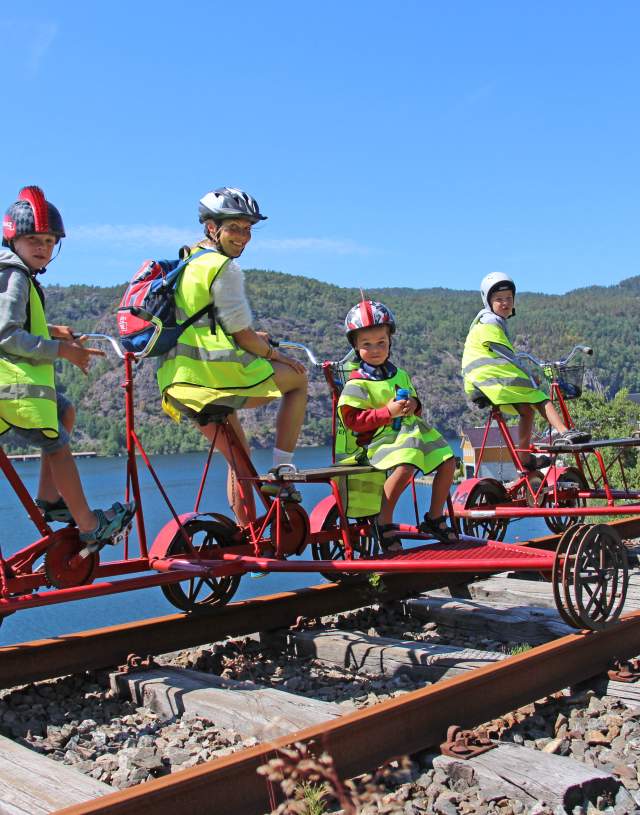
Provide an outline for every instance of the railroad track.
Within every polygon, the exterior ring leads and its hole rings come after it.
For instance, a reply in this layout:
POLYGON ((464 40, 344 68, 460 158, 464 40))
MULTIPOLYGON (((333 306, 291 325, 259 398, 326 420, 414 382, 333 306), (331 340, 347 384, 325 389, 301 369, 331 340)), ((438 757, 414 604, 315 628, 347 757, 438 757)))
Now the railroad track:
MULTIPOLYGON (((640 612, 633 612, 604 632, 572 634, 539 646, 527 652, 405 694, 400 697, 271 739, 266 750, 264 744, 131 788, 61 810, 60 815, 99 813, 194 813, 206 812, 261 813, 269 811, 278 792, 255 771, 281 749, 299 743, 309 745, 312 751, 328 750, 341 777, 352 777, 368 771, 396 756, 417 753, 444 741, 450 724, 470 728, 607 670, 614 658, 627 659, 640 654, 640 612)), ((159 653, 254 632, 258 619, 261 629, 287 628, 300 617, 316 617, 357 608, 375 600, 370 587, 328 586, 233 605, 213 616, 172 617, 36 643, 28 643, 0 650, 0 680, 4 687, 73 671, 123 662, 125 653, 159 653), (140 642, 144 648, 131 647, 140 642)), ((386 581, 385 603, 444 585, 423 575, 407 584, 407 578, 386 581)), ((630 524, 622 534, 638 534, 630 524)), ((554 545, 552 535, 543 542, 554 545)))

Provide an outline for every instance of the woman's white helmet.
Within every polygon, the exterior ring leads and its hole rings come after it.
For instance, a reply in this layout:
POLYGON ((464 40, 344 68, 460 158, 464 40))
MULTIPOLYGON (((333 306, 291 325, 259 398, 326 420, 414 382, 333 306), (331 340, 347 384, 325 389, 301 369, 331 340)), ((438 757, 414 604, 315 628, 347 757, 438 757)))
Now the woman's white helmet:
POLYGON ((515 298, 516 288, 514 281, 509 276, 502 272, 491 272, 482 279, 480 287, 480 291, 483 303, 485 307, 490 309, 490 296, 497 291, 506 290, 511 290, 515 298))
POLYGON ((268 218, 261 214, 256 200, 249 194, 236 188, 228 187, 223 187, 207 193, 199 202, 199 219, 201 224, 208 220, 220 221, 240 217, 247 218, 254 223, 268 218))

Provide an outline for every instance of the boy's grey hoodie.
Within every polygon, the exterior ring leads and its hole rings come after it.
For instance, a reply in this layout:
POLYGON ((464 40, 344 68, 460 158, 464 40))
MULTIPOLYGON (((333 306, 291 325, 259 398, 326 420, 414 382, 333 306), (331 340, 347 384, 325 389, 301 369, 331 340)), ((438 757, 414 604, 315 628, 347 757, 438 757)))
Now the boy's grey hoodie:
POLYGON ((46 339, 25 330, 24 325, 26 320, 30 286, 29 281, 30 270, 15 253, 6 248, 0 248, 0 355, 12 361, 27 358, 31 361, 54 361, 58 355, 59 341, 46 339))

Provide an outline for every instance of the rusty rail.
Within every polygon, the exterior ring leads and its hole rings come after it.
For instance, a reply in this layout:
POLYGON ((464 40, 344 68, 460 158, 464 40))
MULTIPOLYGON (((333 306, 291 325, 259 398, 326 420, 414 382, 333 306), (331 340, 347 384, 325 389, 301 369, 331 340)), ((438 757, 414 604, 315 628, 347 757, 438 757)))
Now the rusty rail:
MULTIPOLYGON (((0 689, 76 672, 108 667, 124 662, 129 654, 153 655, 221 640, 228 636, 242 636, 256 631, 290 627, 300 617, 315 617, 352 610, 374 603, 402 599, 428 590, 466 583, 477 576, 471 573, 448 574, 411 574, 384 575, 382 590, 374 590, 366 581, 341 584, 324 584, 305 589, 236 602, 214 611, 186 614, 182 613, 8 646, 0 647, 0 689)), ((640 518, 630 518, 612 523, 624 538, 640 535, 640 518)), ((556 548, 560 535, 550 535, 518 545, 549 549, 556 548)))
POLYGON ((635 612, 602 632, 571 635, 495 664, 343 717, 187 770, 94 800, 60 810, 57 815, 207 815, 212 812, 232 812, 236 815, 259 815, 270 810, 276 793, 256 771, 279 748, 298 742, 312 743, 316 751, 326 750, 331 754, 342 777, 350 777, 371 770, 392 757, 410 754, 442 742, 451 723, 471 728, 525 704, 605 671, 614 658, 626 659, 640 652, 640 612, 635 612))

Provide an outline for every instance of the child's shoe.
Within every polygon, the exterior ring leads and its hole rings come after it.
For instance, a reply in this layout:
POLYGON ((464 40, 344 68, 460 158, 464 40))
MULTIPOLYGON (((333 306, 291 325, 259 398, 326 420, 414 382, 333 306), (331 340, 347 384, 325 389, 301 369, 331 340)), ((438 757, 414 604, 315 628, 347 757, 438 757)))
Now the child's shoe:
POLYGON ((430 518, 426 513, 423 520, 419 527, 419 531, 424 534, 431 536, 442 543, 455 543, 459 541, 458 535, 447 523, 445 515, 434 518, 430 518))
POLYGON ((109 510, 104 511, 100 509, 93 510, 99 522, 95 529, 89 532, 80 533, 80 542, 87 544, 88 551, 96 551, 106 544, 113 544, 115 539, 130 523, 135 513, 136 507, 135 502, 131 501, 124 504, 116 501, 109 510))
POLYGON ((54 522, 58 523, 75 524, 74 520, 64 500, 60 497, 56 502, 51 502, 38 498, 35 499, 36 506, 42 511, 45 522, 50 523, 54 522))
POLYGON ((388 554, 396 554, 403 551, 401 537, 398 524, 390 523, 388 524, 376 524, 378 532, 378 540, 383 553, 388 554))
POLYGON ((553 441, 553 446, 560 446, 577 444, 590 442, 592 435, 585 431, 582 431, 576 428, 572 428, 557 436, 553 441))

